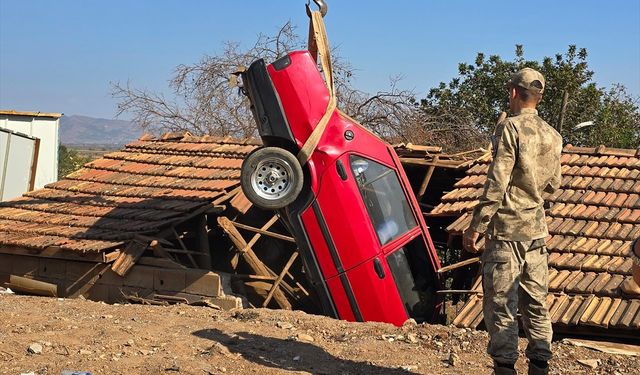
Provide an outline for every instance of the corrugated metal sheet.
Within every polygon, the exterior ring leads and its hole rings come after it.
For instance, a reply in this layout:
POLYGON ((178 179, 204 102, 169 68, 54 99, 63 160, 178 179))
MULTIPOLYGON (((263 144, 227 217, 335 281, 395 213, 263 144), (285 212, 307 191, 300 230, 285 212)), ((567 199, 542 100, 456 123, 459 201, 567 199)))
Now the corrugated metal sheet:
MULTIPOLYGON (((598 327, 626 331, 640 328, 640 288, 633 282, 631 274, 632 260, 630 256, 632 241, 640 237, 640 150, 625 150, 604 148, 582 148, 566 146, 561 157, 563 178, 560 190, 544 198, 553 204, 547 212, 547 221, 550 235, 547 239, 549 254, 549 296, 548 300, 553 322, 558 328, 598 327)), ((444 196, 441 203, 431 211, 431 215, 460 216, 447 229, 451 235, 460 235, 468 227, 471 217, 470 212, 477 203, 485 181, 490 158, 480 158, 467 172, 467 176, 455 184, 455 189, 444 196)), ((461 327, 477 327, 481 322, 481 282, 475 282, 475 289, 479 294, 470 298, 453 323, 461 327)))

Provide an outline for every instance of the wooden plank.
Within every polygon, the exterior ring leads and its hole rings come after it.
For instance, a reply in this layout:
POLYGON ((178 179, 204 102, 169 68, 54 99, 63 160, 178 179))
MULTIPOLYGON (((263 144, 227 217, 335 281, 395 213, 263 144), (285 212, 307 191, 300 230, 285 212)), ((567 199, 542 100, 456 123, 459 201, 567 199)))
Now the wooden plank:
POLYGON ((114 272, 120 276, 123 277, 128 273, 131 268, 142 255, 148 246, 148 242, 143 242, 138 239, 134 239, 128 243, 126 247, 122 250, 120 254, 111 267, 114 272))
MULTIPOLYGON (((248 245, 235 227, 228 218, 222 216, 217 218, 220 226, 227 234, 236 247, 240 251, 243 258, 255 274, 262 276, 276 276, 273 272, 269 270, 248 245), (242 249, 247 249, 243 251, 242 249)), ((273 298, 280 307, 284 309, 291 310, 292 306, 278 286, 274 294, 273 298)))
MULTIPOLYGON (((419 189, 416 197, 418 202, 420 202, 426 191, 426 189, 431 178, 435 170, 435 165, 430 165, 432 166, 429 166, 424 178, 419 189)), ((439 155, 435 155, 433 159, 433 163, 437 163, 439 159, 439 155)))
POLYGON ((242 280, 251 280, 270 281, 275 281, 277 277, 269 276, 252 275, 242 274, 235 274, 231 277, 236 278, 242 280))
POLYGON ((104 257, 105 263, 110 263, 114 261, 120 256, 121 252, 120 250, 116 250, 109 253, 106 253, 104 257))
POLYGON ((297 251, 292 254, 292 255, 286 264, 283 269, 274 282, 262 306, 265 307, 267 306, 273 296, 274 293, 292 265, 298 255, 297 251))
MULTIPOLYGON (((255 228, 250 226, 235 222, 231 221, 231 222, 235 227, 268 236, 286 241, 295 243, 295 239, 293 237, 280 234, 261 229, 255 228)), ((273 217, 277 218, 277 216, 273 217)))
POLYGON ((79 278, 72 284, 67 287, 65 292, 65 296, 69 298, 75 298, 81 295, 83 295, 94 285, 93 280, 97 279, 111 268, 111 264, 97 264, 79 278))
POLYGON ((475 263, 480 261, 480 257, 474 257, 448 266, 440 268, 437 272, 439 273, 443 273, 475 263))

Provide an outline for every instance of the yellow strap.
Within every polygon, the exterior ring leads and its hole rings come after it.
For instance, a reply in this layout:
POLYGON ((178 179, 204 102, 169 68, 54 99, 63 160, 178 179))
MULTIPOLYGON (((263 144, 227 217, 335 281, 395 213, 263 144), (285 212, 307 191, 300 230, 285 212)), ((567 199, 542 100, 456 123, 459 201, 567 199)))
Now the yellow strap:
POLYGON ((330 95, 329 101, 325 112, 298 154, 297 158, 301 165, 305 165, 318 144, 331 116, 336 109, 337 101, 335 94, 332 66, 329 44, 322 15, 319 11, 312 11, 310 19, 308 48, 313 58, 317 61, 319 55, 322 69, 330 95))

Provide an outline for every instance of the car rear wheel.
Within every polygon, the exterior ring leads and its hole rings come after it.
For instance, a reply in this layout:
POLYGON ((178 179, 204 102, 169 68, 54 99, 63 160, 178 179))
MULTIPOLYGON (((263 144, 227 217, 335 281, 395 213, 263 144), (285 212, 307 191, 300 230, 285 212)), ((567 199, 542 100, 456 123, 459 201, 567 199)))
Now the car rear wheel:
POLYGON ((243 162, 241 169, 241 184, 243 192, 252 203, 261 208, 268 209, 279 209, 291 204, 298 197, 303 185, 303 174, 301 166, 295 156, 286 150, 276 147, 265 147, 256 150, 249 154, 243 162))

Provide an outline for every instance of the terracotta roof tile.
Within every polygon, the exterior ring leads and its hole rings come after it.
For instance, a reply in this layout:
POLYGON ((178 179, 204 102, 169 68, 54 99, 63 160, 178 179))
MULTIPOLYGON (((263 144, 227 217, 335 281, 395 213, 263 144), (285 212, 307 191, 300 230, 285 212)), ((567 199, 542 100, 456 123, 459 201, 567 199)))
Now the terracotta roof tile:
MULTIPOLYGON (((43 189, 27 193, 24 197, 0 204, 0 245, 10 245, 42 249, 52 246, 80 252, 100 252, 119 246, 137 233, 152 233, 168 223, 181 220, 195 210, 205 207, 215 201, 219 203, 233 199, 239 190, 239 171, 243 158, 258 147, 259 142, 206 136, 198 137, 183 133, 170 133, 158 139, 145 137, 126 146, 123 150, 107 154, 102 158, 91 162, 62 180, 48 185, 43 189)), ((246 206, 241 200, 234 200, 237 205, 246 206)))

